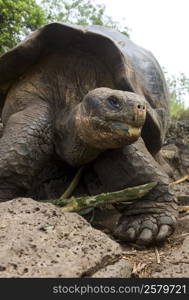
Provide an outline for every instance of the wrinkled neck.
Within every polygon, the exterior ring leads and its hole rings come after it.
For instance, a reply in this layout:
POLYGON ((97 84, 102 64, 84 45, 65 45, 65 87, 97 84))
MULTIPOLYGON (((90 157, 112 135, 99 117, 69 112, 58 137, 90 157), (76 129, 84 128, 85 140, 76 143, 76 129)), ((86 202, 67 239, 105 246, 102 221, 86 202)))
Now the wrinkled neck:
POLYGON ((93 160, 98 156, 101 151, 88 145, 82 138, 82 132, 81 128, 86 125, 82 117, 81 110, 81 104, 76 105, 69 113, 61 110, 56 119, 54 128, 55 132, 55 145, 56 153, 65 161, 69 164, 73 166, 79 166, 88 163, 93 160))

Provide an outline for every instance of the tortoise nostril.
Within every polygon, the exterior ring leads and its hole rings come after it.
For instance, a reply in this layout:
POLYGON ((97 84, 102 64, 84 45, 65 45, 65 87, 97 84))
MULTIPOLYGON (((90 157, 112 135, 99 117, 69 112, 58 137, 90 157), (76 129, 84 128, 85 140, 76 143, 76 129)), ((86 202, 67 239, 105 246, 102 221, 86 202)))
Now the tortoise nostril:
POLYGON ((137 107, 139 110, 145 110, 146 108, 144 105, 138 104, 137 107))
POLYGON ((139 104, 137 106, 138 109, 141 109, 142 106, 139 104))

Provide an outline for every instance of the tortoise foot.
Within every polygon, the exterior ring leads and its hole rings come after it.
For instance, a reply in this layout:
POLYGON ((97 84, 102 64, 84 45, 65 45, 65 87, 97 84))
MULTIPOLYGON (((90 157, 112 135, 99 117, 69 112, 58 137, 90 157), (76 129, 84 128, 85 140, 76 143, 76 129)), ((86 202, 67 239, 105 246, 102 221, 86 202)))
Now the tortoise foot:
POLYGON ((169 211, 164 213, 152 214, 146 213, 146 214, 127 216, 129 215, 125 215, 121 216, 114 234, 117 237, 121 240, 130 242, 142 245, 146 245, 155 244, 165 241, 174 231, 176 224, 176 219, 175 214, 171 214, 169 211))

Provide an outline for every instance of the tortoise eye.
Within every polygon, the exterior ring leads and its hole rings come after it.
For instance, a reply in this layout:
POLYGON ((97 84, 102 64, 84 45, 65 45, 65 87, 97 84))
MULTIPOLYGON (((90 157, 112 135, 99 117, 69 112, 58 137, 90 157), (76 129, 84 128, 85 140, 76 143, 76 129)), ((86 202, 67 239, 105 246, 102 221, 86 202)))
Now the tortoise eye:
POLYGON ((115 97, 111 96, 107 99, 109 103, 114 109, 118 109, 121 108, 121 104, 120 101, 115 97))

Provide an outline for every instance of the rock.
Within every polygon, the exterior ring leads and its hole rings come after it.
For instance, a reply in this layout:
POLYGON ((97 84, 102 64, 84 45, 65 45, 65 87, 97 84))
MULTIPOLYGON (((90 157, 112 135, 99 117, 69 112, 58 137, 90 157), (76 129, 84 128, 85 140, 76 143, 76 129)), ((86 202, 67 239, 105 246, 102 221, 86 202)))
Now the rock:
POLYGON ((132 270, 133 269, 131 265, 128 261, 124 259, 120 259, 119 261, 114 264, 110 265, 107 266, 98 271, 93 275, 91 276, 94 278, 106 278, 108 273, 108 277, 111 278, 118 278, 116 277, 126 278, 130 277, 132 270))
POLYGON ((174 173, 173 178, 175 179, 187 174, 188 172, 189 174, 189 123, 188 119, 185 119, 177 121, 172 121, 170 125, 169 129, 167 133, 165 143, 161 150, 161 153, 163 157, 170 165, 174 170, 174 173))
POLYGON ((168 144, 168 145, 163 147, 161 151, 162 156, 166 159, 172 161, 170 160, 179 159, 179 150, 177 146, 173 144, 168 144))
POLYGON ((173 191, 174 191, 176 196, 177 196, 178 202, 178 204, 182 206, 186 206, 189 205, 189 184, 188 180, 187 180, 183 182, 178 184, 174 184, 172 185, 173 191))
POLYGON ((166 135, 166 140, 165 142, 166 144, 187 145, 189 137, 189 123, 187 118, 184 119, 176 121, 172 121, 170 124, 168 131, 166 135))
POLYGON ((41 203, 29 198, 19 198, 6 202, 0 203, 0 277, 98 277, 129 277, 131 274, 131 265, 125 260, 121 259, 122 250, 118 243, 112 240, 104 233, 92 228, 90 224, 80 216, 74 213, 63 213, 60 208, 48 203, 41 203))

